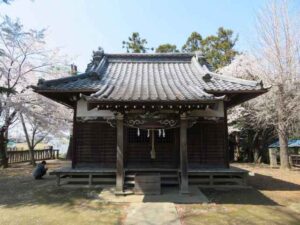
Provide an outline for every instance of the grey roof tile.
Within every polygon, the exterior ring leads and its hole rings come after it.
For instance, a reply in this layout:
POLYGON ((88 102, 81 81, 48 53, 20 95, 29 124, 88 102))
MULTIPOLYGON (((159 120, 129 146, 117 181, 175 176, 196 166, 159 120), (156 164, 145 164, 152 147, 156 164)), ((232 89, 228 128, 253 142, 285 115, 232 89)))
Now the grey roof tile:
POLYGON ((263 88, 259 82, 253 81, 248 81, 222 75, 215 74, 208 69, 203 59, 197 57, 193 54, 173 54, 105 54, 101 61, 98 65, 92 65, 90 70, 84 74, 56 80, 44 81, 37 86, 37 89, 43 90, 66 91, 74 91, 89 90, 94 92, 88 100, 106 101, 191 101, 215 99, 216 97, 210 93, 215 92, 240 91, 249 91, 262 90, 263 88), (210 74, 210 80, 202 79, 206 74, 210 74))

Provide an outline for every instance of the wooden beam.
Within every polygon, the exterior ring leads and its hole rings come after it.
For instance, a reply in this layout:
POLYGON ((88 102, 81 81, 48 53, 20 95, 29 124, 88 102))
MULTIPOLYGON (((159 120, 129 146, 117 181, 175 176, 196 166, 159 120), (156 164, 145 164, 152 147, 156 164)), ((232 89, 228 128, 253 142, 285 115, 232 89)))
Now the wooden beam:
POLYGON ((181 194, 185 194, 189 193, 188 186, 188 168, 187 145, 187 131, 188 123, 186 115, 186 113, 182 113, 180 117, 180 165, 181 173, 180 192, 181 194))
POLYGON ((116 189, 115 194, 118 195, 123 195, 124 193, 124 189, 123 191, 124 185, 124 158, 123 154, 124 150, 123 141, 124 143, 124 133, 123 135, 124 127, 123 121, 124 117, 123 114, 119 113, 116 115, 116 119, 117 139, 117 150, 116 169, 116 189))

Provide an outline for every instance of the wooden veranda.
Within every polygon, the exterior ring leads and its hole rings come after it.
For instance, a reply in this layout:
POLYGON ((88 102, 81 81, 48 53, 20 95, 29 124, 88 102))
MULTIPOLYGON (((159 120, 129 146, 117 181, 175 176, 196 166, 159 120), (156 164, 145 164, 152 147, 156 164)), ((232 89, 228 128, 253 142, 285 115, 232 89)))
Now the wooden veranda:
MULTIPOLYGON (((247 181, 248 171, 233 167, 232 168, 220 169, 188 169, 188 185, 195 185, 199 187, 246 187, 247 181)), ((57 177, 57 186, 64 185, 86 185, 90 186, 99 185, 115 185, 116 181, 116 169, 94 168, 82 168, 74 169, 70 167, 65 167, 54 170, 49 174, 57 177)), ((131 192, 127 190, 132 190, 135 184, 135 177, 137 174, 158 173, 161 175, 161 185, 164 186, 174 185, 178 186, 180 183, 180 170, 160 168, 143 169, 139 168, 124 168, 124 185, 125 189, 122 194, 131 193, 131 192)))

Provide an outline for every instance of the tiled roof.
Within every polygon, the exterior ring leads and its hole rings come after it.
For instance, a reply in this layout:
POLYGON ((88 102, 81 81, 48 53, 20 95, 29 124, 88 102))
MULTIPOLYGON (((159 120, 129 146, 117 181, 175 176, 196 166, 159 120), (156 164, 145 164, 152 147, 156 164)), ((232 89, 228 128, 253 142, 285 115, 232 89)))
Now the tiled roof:
POLYGON ((85 74, 49 81, 44 81, 39 84, 37 89, 44 90, 67 91, 78 91, 89 90, 94 92, 88 99, 91 101, 192 101, 207 100, 219 98, 214 96, 212 92, 245 92, 258 91, 263 89, 260 82, 243 80, 223 75, 219 75, 211 72, 203 59, 193 54, 170 53, 172 54, 104 54, 96 61, 89 65, 88 69, 85 74))
POLYGON ((79 91, 88 90, 92 92, 95 92, 101 88, 102 86, 100 82, 98 74, 91 72, 82 74, 79 75, 75 75, 68 77, 52 80, 45 81, 43 80, 39 80, 38 86, 34 89, 38 90, 42 90, 63 91, 79 91))

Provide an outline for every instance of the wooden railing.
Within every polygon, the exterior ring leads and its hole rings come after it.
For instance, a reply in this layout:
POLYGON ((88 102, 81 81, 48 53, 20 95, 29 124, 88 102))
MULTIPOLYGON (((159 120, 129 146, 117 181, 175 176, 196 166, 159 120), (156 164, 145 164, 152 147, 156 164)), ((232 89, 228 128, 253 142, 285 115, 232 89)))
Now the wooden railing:
MULTIPOLYGON (((26 151, 8 151, 7 154, 8 159, 8 163, 13 163, 26 162, 30 161, 30 151, 28 150, 24 150, 26 151)), ((34 150, 34 156, 35 160, 41 160, 54 159, 58 159, 59 157, 59 150, 55 149, 45 149, 41 150, 34 150)))
POLYGON ((289 158, 291 166, 296 167, 300 167, 300 155, 290 155, 289 158))

